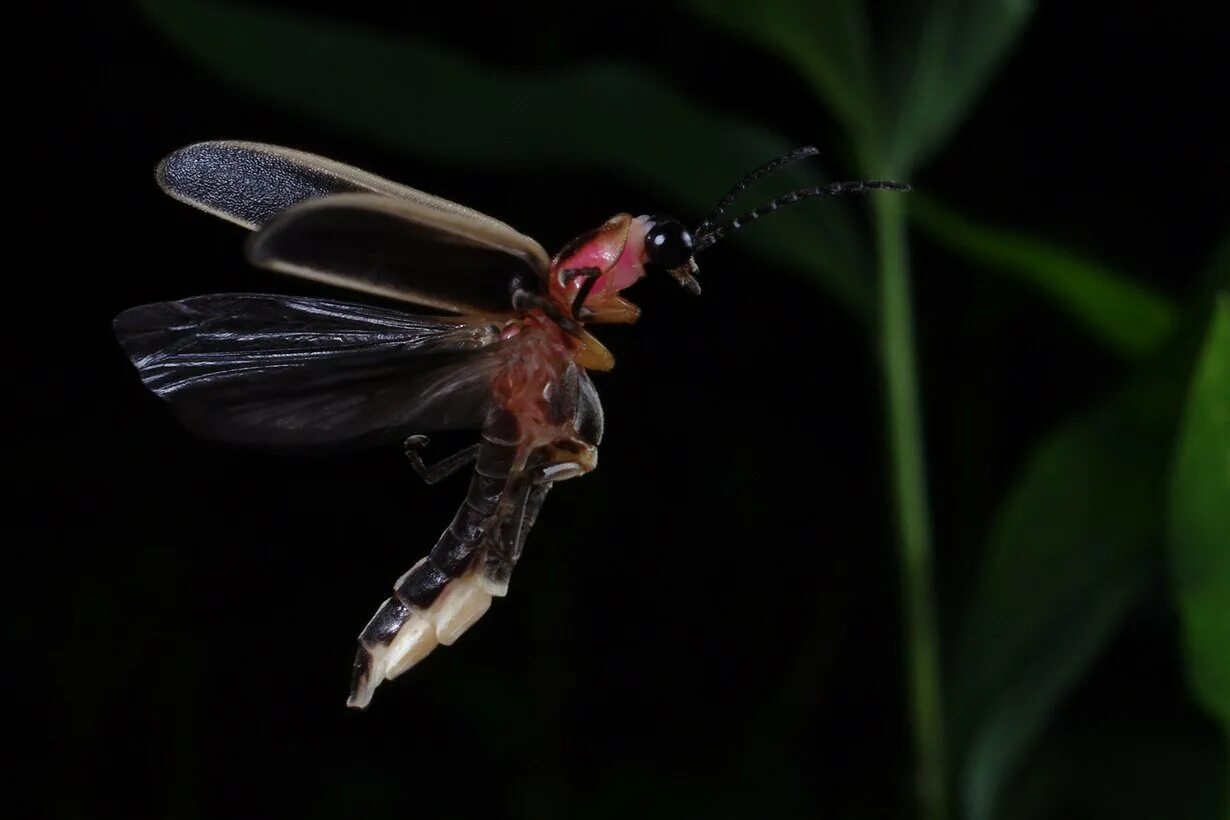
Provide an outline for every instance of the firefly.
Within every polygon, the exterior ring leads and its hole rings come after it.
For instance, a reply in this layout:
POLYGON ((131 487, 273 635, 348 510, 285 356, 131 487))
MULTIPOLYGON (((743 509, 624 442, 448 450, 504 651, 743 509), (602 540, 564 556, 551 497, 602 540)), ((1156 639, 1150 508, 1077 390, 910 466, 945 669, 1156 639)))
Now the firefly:
POLYGON ((592 325, 635 322, 641 311, 621 294, 651 271, 660 270, 699 295, 697 255, 769 212, 805 200, 873 189, 908 190, 905 184, 885 181, 839 182, 795 190, 732 219, 726 213, 750 184, 784 166, 818 153, 810 146, 774 159, 741 179, 693 231, 671 216, 618 214, 549 255, 538 242, 475 210, 328 159, 278 146, 232 141, 197 143, 170 154, 155 171, 161 188, 175 199, 249 229, 246 258, 259 267, 434 311, 413 315, 389 307, 319 298, 245 293, 207 295, 128 308, 113 320, 117 338, 147 387, 167 403, 190 430, 221 441, 301 448, 401 444, 415 472, 430 485, 468 467, 473 471, 464 502, 433 548, 397 580, 389 597, 359 635, 348 705, 363 709, 380 683, 401 675, 441 645, 451 645, 508 590, 509 580, 545 498, 554 484, 595 470, 604 425, 602 405, 589 373, 611 370, 615 358, 587 329, 592 325), (475 443, 430 465, 424 459, 430 432, 475 431, 475 443))

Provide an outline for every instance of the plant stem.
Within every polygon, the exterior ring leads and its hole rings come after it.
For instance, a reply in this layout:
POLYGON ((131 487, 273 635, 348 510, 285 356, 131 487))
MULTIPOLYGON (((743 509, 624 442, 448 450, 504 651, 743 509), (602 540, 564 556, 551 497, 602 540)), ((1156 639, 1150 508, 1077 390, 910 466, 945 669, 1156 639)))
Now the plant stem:
POLYGON ((908 683, 922 818, 926 820, 946 820, 949 815, 940 670, 940 654, 933 575, 930 530, 913 329, 905 215, 902 200, 893 194, 874 197, 880 278, 880 343, 886 390, 888 431, 902 576, 903 629, 907 640, 908 683))

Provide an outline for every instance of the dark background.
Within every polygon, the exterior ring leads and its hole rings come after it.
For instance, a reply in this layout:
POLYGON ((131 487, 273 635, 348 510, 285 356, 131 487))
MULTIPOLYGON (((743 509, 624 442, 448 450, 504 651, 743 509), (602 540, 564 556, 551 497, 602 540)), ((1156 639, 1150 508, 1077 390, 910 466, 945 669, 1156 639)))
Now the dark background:
MULTIPOLYGON (((309 457, 228 448, 190 437, 141 386, 110 334, 110 317, 131 304, 223 291, 313 292, 244 265, 240 230, 175 203, 156 190, 151 169, 169 150, 205 138, 237 138, 284 144, 336 158, 494 214, 553 248, 618 211, 663 211, 653 194, 603 173, 493 172, 405 157, 243 95, 185 60, 128 7, 108 5, 72 22, 63 104, 36 145, 61 155, 50 189, 75 206, 33 270, 34 299, 20 309, 11 398, 33 421, 10 441, 18 557, 31 564, 9 582, 39 602, 15 618, 26 703, 48 757, 32 782, 40 810, 63 817, 606 815, 898 817, 912 812, 911 759, 879 376, 861 324, 800 278, 764 265, 733 240, 705 261, 701 299, 653 279, 628 294, 645 309, 638 325, 601 332, 619 366, 595 378, 608 415, 599 471, 553 491, 505 598, 462 640, 380 690, 366 713, 344 707, 355 636, 401 572, 428 550, 462 498, 465 478, 423 487, 396 449, 309 457)), ((1225 23, 1219 4, 1176 3, 1151 11, 1046 3, 956 137, 913 183, 996 224, 1021 227, 1095 255, 1182 304, 1198 297, 1197 270, 1226 224, 1225 23)), ((916 307, 942 624, 948 632, 967 601, 980 540, 1011 477, 1036 439, 1122 380, 1126 368, 1024 288, 988 276, 918 239, 914 252, 916 307)), ((582 20, 562 3, 540 3, 517 11, 383 10, 350 3, 336 18, 429 37, 501 67, 567 68, 599 58, 647 65, 718 109, 771 124, 801 144, 836 139, 796 113, 803 88, 784 66, 668 7, 606 9, 582 20)), ((1140 774, 1099 752, 1066 758, 1072 783, 1051 771, 1056 816, 1085 816, 1080 787, 1091 769, 1158 800, 1201 789, 1225 768, 1217 733, 1185 692, 1174 613, 1160 568, 1141 604, 1060 709, 1044 739, 1126 737, 1114 746, 1163 748, 1176 736, 1191 760, 1140 774)), ((715 200, 733 180, 714 178, 707 194, 715 200)), ((653 122, 611 122, 611 129, 652 129, 653 122)), ((465 440, 440 437, 436 455, 465 440)))

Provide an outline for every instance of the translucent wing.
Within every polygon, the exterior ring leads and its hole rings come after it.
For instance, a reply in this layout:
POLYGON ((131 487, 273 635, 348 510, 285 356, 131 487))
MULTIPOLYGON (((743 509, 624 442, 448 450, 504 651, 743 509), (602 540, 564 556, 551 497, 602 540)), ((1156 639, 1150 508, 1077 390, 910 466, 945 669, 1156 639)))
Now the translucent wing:
POLYGON ((549 258, 542 246, 504 223, 473 210, 328 159, 280 147, 244 142, 208 142, 191 145, 170 155, 158 166, 157 177, 164 190, 174 198, 251 229, 267 225, 250 247, 253 261, 266 267, 357 290, 455 312, 509 311, 509 294, 514 287, 534 287, 550 266, 549 258))
POLYGON ((498 328, 475 319, 413 316, 390 310, 327 300, 252 294, 220 294, 133 307, 115 318, 115 332, 147 387, 169 402, 188 427, 207 436, 235 442, 299 446, 373 444, 399 439, 416 432, 480 427, 487 408, 490 382, 500 358, 498 328))
POLYGON ((423 207, 420 203, 375 194, 353 193, 308 200, 272 218, 249 239, 248 256, 252 264, 340 286, 455 312, 511 312, 511 294, 515 288, 538 289, 537 261, 529 246, 510 246, 508 237, 451 213, 423 207))

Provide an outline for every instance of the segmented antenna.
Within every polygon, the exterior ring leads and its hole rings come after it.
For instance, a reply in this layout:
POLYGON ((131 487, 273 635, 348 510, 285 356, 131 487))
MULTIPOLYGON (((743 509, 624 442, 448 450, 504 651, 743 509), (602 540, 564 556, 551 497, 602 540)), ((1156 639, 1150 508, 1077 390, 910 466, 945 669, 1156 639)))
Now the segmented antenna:
MULTIPOLYGON (((909 185, 892 181, 864 180, 839 182, 797 190, 776 198, 764 205, 735 218, 727 225, 711 229, 696 239, 693 252, 697 253, 708 248, 727 235, 779 208, 806 199, 846 194, 871 189, 881 189, 905 192, 911 190, 909 185)), ((698 228, 697 235, 702 234, 698 228)))
POLYGON ((712 230, 715 222, 723 216, 725 211, 746 188, 765 176, 780 168, 808 157, 818 155, 820 151, 814 146, 805 146, 771 161, 756 169, 737 182, 719 202, 693 233, 694 237, 699 240, 712 230))

